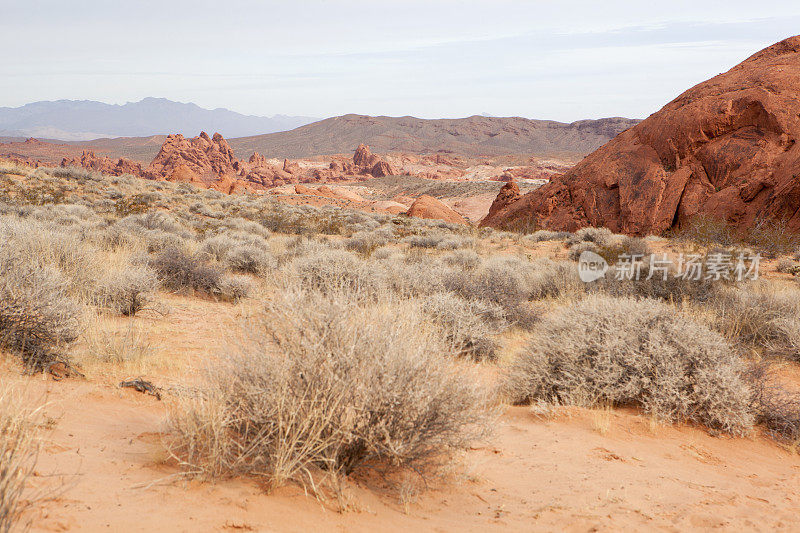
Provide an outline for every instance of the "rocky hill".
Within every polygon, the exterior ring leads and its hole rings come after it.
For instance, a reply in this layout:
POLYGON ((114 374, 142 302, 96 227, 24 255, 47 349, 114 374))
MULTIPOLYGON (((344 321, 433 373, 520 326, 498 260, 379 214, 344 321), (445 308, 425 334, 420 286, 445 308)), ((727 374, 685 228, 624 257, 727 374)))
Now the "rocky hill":
POLYGON ((422 119, 411 117, 364 116, 351 114, 327 119, 289 131, 230 140, 231 145, 240 157, 247 157, 255 151, 272 157, 295 158, 327 154, 346 153, 363 141, 378 153, 399 152, 416 154, 435 153, 450 153, 474 157, 521 153, 533 155, 562 156, 584 155, 600 146, 622 131, 636 124, 638 120, 619 118, 609 118, 597 120, 584 120, 568 124, 553 121, 537 120, 516 117, 506 118, 475 116, 458 119, 422 119))
POLYGON ((761 217, 786 220, 791 229, 800 230, 800 146, 796 142, 800 134, 800 36, 795 36, 764 49, 730 70, 689 89, 659 111, 594 152, 577 165, 542 188, 519 198, 511 196, 482 223, 497 227, 510 227, 522 223, 570 230, 587 225, 608 227, 613 230, 633 234, 659 233, 683 223, 700 214, 712 215, 740 228, 750 227, 761 217))

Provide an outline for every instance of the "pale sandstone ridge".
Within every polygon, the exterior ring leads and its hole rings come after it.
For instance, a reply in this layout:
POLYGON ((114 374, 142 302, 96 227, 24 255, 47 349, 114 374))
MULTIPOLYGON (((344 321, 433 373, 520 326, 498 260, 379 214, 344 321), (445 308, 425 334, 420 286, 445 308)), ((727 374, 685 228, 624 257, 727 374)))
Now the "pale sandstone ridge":
POLYGON ((739 228, 751 227, 760 216, 786 220, 791 229, 800 231, 800 146, 795 142, 800 134, 800 36, 794 36, 765 49, 730 70, 688 90, 649 118, 619 135, 561 176, 554 177, 550 183, 486 217, 480 224, 497 227, 512 227, 525 221, 554 229, 573 230, 583 226, 606 226, 614 231, 635 234, 659 233, 683 223, 700 214, 715 216, 739 228))
POLYGON ((408 216, 427 219, 436 219, 451 223, 457 224, 470 225, 465 219, 455 211, 439 200, 429 195, 423 195, 415 200, 407 212, 408 216))

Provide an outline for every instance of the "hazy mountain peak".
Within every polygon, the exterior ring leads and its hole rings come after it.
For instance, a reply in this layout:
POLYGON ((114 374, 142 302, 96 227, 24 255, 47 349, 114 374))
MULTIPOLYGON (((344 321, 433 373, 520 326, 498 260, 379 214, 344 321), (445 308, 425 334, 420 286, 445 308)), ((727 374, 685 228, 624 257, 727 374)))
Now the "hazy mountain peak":
POLYGON ((319 120, 315 118, 280 115, 269 117, 245 115, 221 108, 211 110, 202 108, 193 103, 181 103, 158 97, 146 97, 139 101, 118 105, 86 100, 64 100, 35 102, 16 108, 0 107, 0 136, 35 136, 66 140, 87 140, 102 137, 136 137, 172 133, 181 133, 192 136, 202 130, 219 132, 226 137, 248 136, 289 130, 319 120))

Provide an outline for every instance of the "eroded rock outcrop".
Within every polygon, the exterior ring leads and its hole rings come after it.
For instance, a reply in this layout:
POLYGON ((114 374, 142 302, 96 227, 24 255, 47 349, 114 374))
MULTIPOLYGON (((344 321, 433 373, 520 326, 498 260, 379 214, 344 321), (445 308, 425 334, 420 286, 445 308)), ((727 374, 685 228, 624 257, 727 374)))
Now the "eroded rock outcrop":
POLYGON ((152 178, 164 178, 170 176, 177 167, 184 166, 200 178, 214 178, 227 174, 237 175, 236 160, 233 151, 223 137, 217 133, 211 138, 203 131, 199 136, 189 139, 180 134, 172 134, 167 137, 158 153, 145 172, 146 176, 152 178))
POLYGON ((429 195, 422 195, 414 201, 406 214, 413 217, 428 219, 433 219, 442 220, 450 223, 468 225, 467 221, 455 211, 439 200, 429 195))
POLYGON ((491 205, 487 217, 488 218, 492 217, 505 208, 518 200, 521 196, 520 190, 517 184, 513 180, 507 182, 500 190, 497 196, 491 205))
POLYGON ((121 158, 113 159, 103 156, 96 156, 94 152, 84 150, 79 158, 63 158, 60 164, 61 167, 80 167, 109 175, 119 176, 123 174, 131 174, 137 176, 142 175, 142 166, 138 163, 126 158, 121 158))
POLYGON ((791 229, 800 231, 800 147, 796 142, 800 132, 800 37, 792 37, 759 52, 730 70, 688 90, 644 121, 623 132, 564 174, 485 218, 480 224, 508 228, 524 219, 552 229, 572 230, 586 225, 606 226, 614 231, 632 234, 659 233, 683 223, 700 214, 717 217, 738 228, 751 227, 759 217, 785 220, 791 229))

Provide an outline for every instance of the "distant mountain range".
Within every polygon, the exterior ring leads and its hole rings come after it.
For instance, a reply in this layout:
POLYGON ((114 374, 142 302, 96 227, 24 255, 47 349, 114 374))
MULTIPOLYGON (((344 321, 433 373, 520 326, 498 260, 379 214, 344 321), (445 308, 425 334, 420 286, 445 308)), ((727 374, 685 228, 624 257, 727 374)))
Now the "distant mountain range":
MULTIPOLYGON (((0 135, 0 155, 15 155, 59 162, 62 157, 76 157, 83 150, 92 150, 99 154, 115 157, 127 157, 146 165, 155 157, 168 133, 180 133, 193 137, 204 131, 210 134, 218 131, 224 135, 239 158, 246 159, 255 151, 269 158, 302 158, 325 155, 351 153, 361 143, 368 144, 375 153, 452 154, 473 157, 519 155, 573 159, 586 155, 640 121, 626 118, 607 118, 569 123, 513 117, 490 117, 478 115, 459 119, 422 119, 408 116, 402 117, 347 115, 320 120, 288 131, 241 137, 227 135, 225 126, 208 121, 187 125, 186 115, 170 117, 165 113, 157 118, 157 126, 146 127, 142 122, 144 115, 138 115, 140 123, 129 125, 137 131, 159 129, 157 135, 110 138, 95 138, 91 140, 54 141, 52 135, 39 135, 49 143, 24 143, 25 137, 0 135)), ((172 102, 151 99, 130 106, 163 104, 166 109, 173 109, 172 102)), ((247 119, 268 120, 222 111, 222 116, 233 115, 247 119)), ((98 131, 92 122, 89 113, 83 123, 98 131)), ((281 127, 292 127, 288 117, 281 127)), ((74 109, 80 109, 81 103, 72 102, 74 109)), ((5 111, 0 107, 0 118, 5 111)), ((127 106, 107 106, 121 108, 127 106)))
POLYGON ((567 123, 514 117, 492 117, 479 115, 458 119, 421 119, 408 116, 404 117, 368 116, 351 114, 326 119, 288 131, 233 139, 229 141, 239 157, 247 157, 255 151, 268 157, 297 158, 319 155, 351 152, 360 143, 366 143, 377 153, 397 152, 412 153, 450 153, 476 157, 515 154, 566 156, 585 155, 604 144, 624 130, 637 124, 639 120, 616 117, 567 123))
POLYGON ((13 137, 27 137, 71 141, 83 141, 101 138, 120 137, 139 137, 170 133, 181 133, 195 137, 200 131, 217 132, 228 138, 257 135, 289 130, 320 120, 312 117, 277 115, 270 117, 245 115, 221 108, 211 110, 202 108, 192 103, 182 103, 160 98, 146 98, 140 101, 117 105, 85 100, 65 100, 36 102, 15 108, 0 107, 0 136, 13 137))

